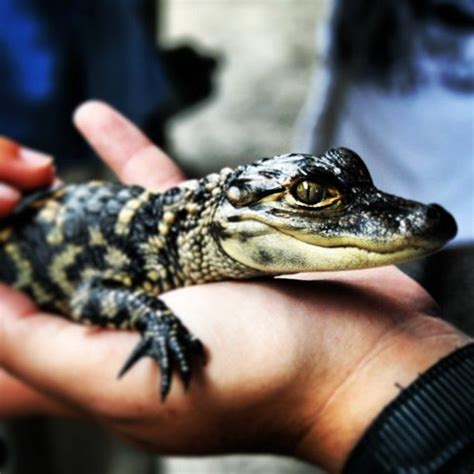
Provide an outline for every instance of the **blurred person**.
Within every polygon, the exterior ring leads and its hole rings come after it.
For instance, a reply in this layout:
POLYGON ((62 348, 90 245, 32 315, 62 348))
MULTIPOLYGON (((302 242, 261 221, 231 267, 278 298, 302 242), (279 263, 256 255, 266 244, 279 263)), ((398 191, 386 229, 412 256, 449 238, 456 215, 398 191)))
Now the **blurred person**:
POLYGON ((303 116, 300 148, 304 151, 318 153, 331 146, 347 146, 356 150, 364 157, 377 185, 390 192, 426 202, 437 201, 453 213, 458 223, 458 236, 450 248, 417 264, 405 266, 435 297, 443 309, 443 314, 466 330, 474 333, 473 313, 474 263, 474 2, 470 0, 339 0, 334 3, 331 19, 319 36, 318 45, 324 64, 315 74, 311 92, 303 116))

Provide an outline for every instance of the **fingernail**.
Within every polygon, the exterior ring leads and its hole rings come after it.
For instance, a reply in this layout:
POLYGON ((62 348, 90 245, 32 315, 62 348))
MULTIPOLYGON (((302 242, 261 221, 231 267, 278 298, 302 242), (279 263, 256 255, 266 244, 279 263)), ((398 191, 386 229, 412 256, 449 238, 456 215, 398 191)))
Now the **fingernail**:
POLYGON ((44 167, 52 164, 53 160, 51 156, 41 152, 27 148, 21 147, 19 151, 19 156, 21 160, 32 166, 39 166, 44 167))
POLYGON ((32 166, 45 167, 52 164, 53 159, 50 155, 25 147, 6 137, 0 135, 0 159, 4 158, 6 159, 19 158, 23 161, 32 166))
POLYGON ((13 188, 9 186, 2 183, 0 183, 0 198, 4 200, 16 201, 17 200, 21 197, 20 193, 13 188))
POLYGON ((4 136, 0 136, 0 158, 6 158, 11 159, 19 156, 20 147, 21 146, 14 141, 4 136))

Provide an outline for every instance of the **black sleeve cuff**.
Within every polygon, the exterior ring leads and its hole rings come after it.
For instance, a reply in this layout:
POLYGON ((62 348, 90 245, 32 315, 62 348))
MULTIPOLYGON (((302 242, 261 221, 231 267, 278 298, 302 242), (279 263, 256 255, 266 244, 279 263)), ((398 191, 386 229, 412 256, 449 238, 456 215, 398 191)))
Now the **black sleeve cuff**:
POLYGON ((469 463, 474 463, 474 344, 469 344, 442 359, 401 392, 399 396, 384 409, 353 450, 343 470, 344 474, 391 473, 423 474, 438 473, 474 473, 474 466, 468 468, 469 463))

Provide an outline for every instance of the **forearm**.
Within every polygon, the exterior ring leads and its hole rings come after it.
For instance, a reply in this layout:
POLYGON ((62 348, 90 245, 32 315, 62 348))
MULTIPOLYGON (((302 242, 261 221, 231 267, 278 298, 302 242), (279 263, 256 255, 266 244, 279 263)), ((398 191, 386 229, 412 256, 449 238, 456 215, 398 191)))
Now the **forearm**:
POLYGON ((441 320, 427 317, 412 320, 398 328, 398 334, 383 338, 345 379, 325 405, 313 427, 299 446, 298 455, 310 461, 323 466, 331 472, 340 472, 351 452, 360 441, 364 434, 384 409, 400 396, 400 392, 412 385, 417 378, 449 354, 470 342, 469 338, 441 320))

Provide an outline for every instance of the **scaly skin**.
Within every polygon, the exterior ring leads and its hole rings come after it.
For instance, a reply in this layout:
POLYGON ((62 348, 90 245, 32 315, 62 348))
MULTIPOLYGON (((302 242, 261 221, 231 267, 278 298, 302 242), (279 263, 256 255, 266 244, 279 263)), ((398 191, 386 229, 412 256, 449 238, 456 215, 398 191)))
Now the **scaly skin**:
POLYGON ((42 192, 27 198, 14 216, 0 223, 0 279, 29 294, 43 309, 58 311, 81 323, 115 328, 140 330, 142 338, 120 372, 121 376, 144 355, 154 358, 161 368, 161 395, 164 400, 170 388, 172 369, 175 364, 185 384, 190 382, 192 356, 202 354, 202 345, 158 297, 163 292, 177 287, 214 281, 307 271, 361 268, 399 262, 434 251, 455 235, 456 227, 453 218, 438 205, 427 206, 383 193, 375 188, 361 159, 348 149, 336 149, 318 157, 294 154, 269 158, 232 170, 228 168, 200 179, 186 182, 161 194, 118 184, 93 182, 42 192))

